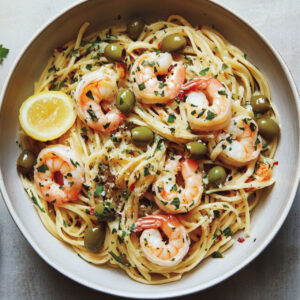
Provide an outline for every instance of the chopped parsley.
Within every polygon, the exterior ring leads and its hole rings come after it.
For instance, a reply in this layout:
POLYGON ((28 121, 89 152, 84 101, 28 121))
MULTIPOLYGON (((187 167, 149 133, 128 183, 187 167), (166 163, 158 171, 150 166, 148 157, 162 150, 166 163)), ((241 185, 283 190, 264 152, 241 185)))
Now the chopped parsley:
POLYGON ((171 191, 177 191, 177 185, 175 183, 171 188, 170 192, 171 191))
POLYGON ((87 97, 93 100, 94 100, 93 94, 92 93, 90 89, 86 94, 87 97))
POLYGON ((77 169, 77 166, 80 166, 79 162, 77 161, 74 162, 70 157, 70 160, 74 167, 75 166, 77 169))
POLYGON ((86 69, 90 71, 92 67, 92 64, 87 64, 86 67, 86 69))
POLYGON ((223 63, 222 65, 222 69, 223 71, 227 69, 229 67, 227 65, 223 63))
POLYGON ((102 185, 97 185, 97 186, 94 193, 94 197, 98 197, 102 194, 104 190, 104 186, 102 185))
POLYGON ((161 82, 159 82, 159 86, 157 86, 161 89, 165 87, 167 85, 165 83, 161 82))
POLYGON ((4 57, 5 59, 8 53, 9 53, 9 49, 3 47, 2 43, 0 46, 0 63, 2 63, 4 59, 4 57))
POLYGON ((71 54, 72 57, 75 56, 79 55, 78 54, 79 49, 77 48, 78 49, 74 49, 71 54))
POLYGON ((44 173, 48 170, 49 170, 48 166, 45 164, 41 165, 41 166, 37 168, 38 172, 44 173))
POLYGON ((257 138, 254 144, 254 149, 257 150, 257 146, 260 144, 260 140, 257 138))
POLYGON ((41 211, 45 213, 45 209, 40 206, 38 202, 36 197, 35 197, 32 193, 31 198, 33 202, 41 211))
POLYGON ((146 176, 150 175, 149 168, 148 167, 144 167, 144 176, 146 176))
POLYGON ((208 67, 204 69, 199 72, 199 74, 203 76, 206 75, 209 70, 209 67, 208 67))
POLYGON ((146 88, 144 83, 140 83, 142 84, 138 84, 139 91, 140 90, 144 90, 146 88))
POLYGON ((220 216, 220 212, 217 210, 213 210, 214 216, 215 218, 219 218, 220 216))
POLYGON ((227 237, 231 235, 231 229, 232 228, 228 227, 223 231, 223 234, 227 237))
POLYGON ((119 263, 127 267, 128 267, 132 266, 128 263, 125 263, 123 260, 123 259, 125 256, 126 255, 122 254, 119 256, 117 256, 114 252, 110 251, 108 253, 119 263))
POLYGON ((251 131, 254 132, 256 129, 256 125, 254 123, 250 123, 250 125, 249 126, 251 131))
POLYGON ((48 71, 49 73, 53 71, 56 72, 57 70, 54 64, 53 66, 48 69, 48 71))
POLYGON ((217 251, 213 253, 212 257, 215 258, 223 258, 223 255, 218 251, 217 251))
POLYGON ((205 112, 207 110, 203 108, 201 112, 198 114, 196 118, 200 118, 205 112))
POLYGON ((110 126, 111 122, 109 122, 103 125, 104 130, 105 129, 106 129, 110 126))
POLYGON ((88 114, 90 115, 92 120, 94 121, 98 121, 98 119, 93 110, 91 109, 87 109, 88 114))
POLYGON ((174 122, 176 118, 176 116, 172 113, 170 114, 169 114, 167 122, 170 123, 174 123, 174 122))
POLYGON ((214 113, 209 110, 207 111, 207 115, 205 119, 206 120, 211 120, 213 119, 218 115, 214 113))
POLYGON ((177 210, 178 208, 179 210, 180 201, 178 197, 174 198, 173 197, 173 201, 172 199, 171 204, 175 206, 177 210))
POLYGON ((226 99, 228 97, 227 92, 226 94, 225 90, 219 90, 218 93, 220 95, 226 96, 226 99))

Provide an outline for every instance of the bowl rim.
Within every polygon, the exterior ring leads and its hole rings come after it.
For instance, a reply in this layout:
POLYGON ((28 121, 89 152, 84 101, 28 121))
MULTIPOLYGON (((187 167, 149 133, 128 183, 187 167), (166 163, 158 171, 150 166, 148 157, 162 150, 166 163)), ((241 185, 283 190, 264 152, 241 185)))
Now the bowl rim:
MULTIPOLYGON (((204 290, 217 284, 233 275, 243 268, 256 258, 269 244, 273 239, 283 224, 292 206, 298 186, 300 177, 300 165, 297 165, 296 175, 290 196, 280 217, 277 221, 275 225, 258 248, 254 252, 232 269, 218 277, 199 286, 188 288, 173 292, 170 290, 153 295, 137 294, 133 292, 120 291, 96 284, 88 281, 77 276, 66 270, 48 257, 39 247, 31 237, 30 232, 24 228, 21 221, 15 212, 5 186, 0 165, 0 191, 6 206, 13 220, 25 238, 38 255, 49 265, 58 271, 62 274, 80 284, 98 291, 113 295, 131 298, 140 298, 147 299, 168 298, 187 295, 204 290)), ((217 3, 216 0, 207 0, 212 4, 224 10, 243 23, 255 33, 266 45, 275 57, 283 70, 291 88, 297 111, 298 119, 298 127, 300 130, 300 111, 299 96, 296 85, 291 73, 286 64, 283 58, 266 37, 249 21, 242 17, 233 9, 224 4, 217 3)), ((0 111, 1 111, 3 100, 12 75, 23 55, 38 36, 42 34, 46 29, 49 26, 70 10, 89 1, 87 0, 79 0, 67 6, 62 10, 56 14, 37 30, 22 48, 16 57, 8 72, 0 94, 0 111)), ((300 157, 300 140, 299 138, 298 149, 298 157, 300 157)))

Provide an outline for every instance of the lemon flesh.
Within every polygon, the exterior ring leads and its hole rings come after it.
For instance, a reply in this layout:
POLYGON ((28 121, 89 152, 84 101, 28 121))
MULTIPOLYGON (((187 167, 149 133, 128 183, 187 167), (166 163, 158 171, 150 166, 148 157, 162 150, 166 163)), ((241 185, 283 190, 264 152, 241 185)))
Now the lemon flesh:
POLYGON ((23 103, 20 109, 19 120, 24 131, 33 138, 40 141, 45 141, 52 140, 61 136, 72 126, 76 118, 76 114, 74 102, 69 96, 61 92, 44 92, 37 94, 30 97, 23 103))

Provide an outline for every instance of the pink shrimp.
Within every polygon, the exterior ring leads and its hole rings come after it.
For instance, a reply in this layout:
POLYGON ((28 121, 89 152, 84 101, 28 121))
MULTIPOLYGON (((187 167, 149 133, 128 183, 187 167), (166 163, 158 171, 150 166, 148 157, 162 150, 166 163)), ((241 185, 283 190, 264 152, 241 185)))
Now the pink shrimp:
POLYGON ((81 120, 87 124, 90 127, 98 131, 104 131, 109 132, 118 128, 126 118, 117 108, 114 102, 117 94, 117 76, 112 70, 102 67, 101 70, 86 74, 78 84, 75 93, 75 98, 77 102, 78 114, 81 120))
POLYGON ((190 241, 187 233, 184 227, 174 215, 154 215, 152 216, 143 217, 137 220, 135 224, 136 232, 144 231, 143 232, 140 237, 140 245, 147 259, 157 265, 170 267, 179 264, 188 252, 190 241), (163 239, 159 229, 161 230, 168 239, 167 244, 163 239))
POLYGON ((185 78, 186 73, 184 65, 180 62, 174 62, 170 53, 162 53, 158 54, 154 53, 146 53, 137 58, 132 68, 131 77, 134 82, 133 86, 134 90, 144 104, 154 104, 158 103, 163 104, 167 103, 174 99, 179 93, 185 78))
POLYGON ((258 157, 262 148, 262 143, 261 138, 258 133, 258 124, 250 117, 241 115, 236 117, 232 118, 229 126, 219 133, 217 133, 216 139, 209 142, 209 146, 211 153, 216 145, 222 146, 222 150, 220 152, 218 156, 225 164, 233 165, 238 167, 246 165, 258 157))
POLYGON ((184 93, 188 95, 186 101, 187 116, 192 129, 198 131, 212 131, 219 130, 227 126, 230 121, 232 113, 232 104, 230 91, 218 80, 212 77, 198 77, 183 85, 182 90, 184 93))
POLYGON ((34 180, 36 187, 47 201, 55 205, 61 205, 70 201, 75 201, 80 193, 84 179, 84 168, 82 162, 80 161, 69 147, 61 145, 54 145, 43 149, 39 154, 37 158, 37 163, 34 167, 34 180))
POLYGON ((153 185, 154 196, 156 204, 163 210, 169 213, 177 214, 178 213, 185 213, 191 210, 200 203, 203 190, 203 185, 201 172, 198 168, 198 164, 192 159, 183 159, 179 156, 167 160, 165 167, 161 174, 153 185), (181 172, 186 187, 179 186, 176 182, 176 176, 178 172, 181 172))

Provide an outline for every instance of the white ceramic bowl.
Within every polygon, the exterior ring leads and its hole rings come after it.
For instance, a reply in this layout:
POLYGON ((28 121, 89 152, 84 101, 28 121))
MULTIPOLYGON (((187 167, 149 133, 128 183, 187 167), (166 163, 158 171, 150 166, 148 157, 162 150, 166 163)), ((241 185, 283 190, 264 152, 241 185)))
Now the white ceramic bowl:
POLYGON ((14 220, 30 244, 43 259, 60 272, 80 283, 100 291, 117 295, 138 298, 160 298, 177 296, 199 291, 218 283, 238 271, 257 256, 267 245, 278 231, 288 213, 295 195, 299 174, 299 114, 298 97, 294 83, 288 70, 281 58, 265 38, 245 21, 220 5, 203 0, 149 0, 143 1, 137 0, 121 1, 123 0, 97 1, 91 0, 71 7, 55 18, 30 41, 17 60, 3 89, 0 117, 0 164, 1 168, 0 179, 1 190, 7 206, 14 220), (123 271, 91 265, 79 258, 75 252, 50 234, 43 226, 31 202, 24 191, 16 171, 16 162, 19 152, 17 144, 18 111, 22 102, 33 93, 33 84, 38 78, 54 48, 76 37, 78 29, 83 22, 87 20, 91 22, 90 32, 116 23, 118 14, 122 16, 121 22, 125 22, 132 17, 141 16, 148 22, 164 18, 173 13, 182 15, 194 24, 213 24, 229 40, 248 54, 248 58, 263 71, 269 82, 274 103, 280 114, 281 132, 281 139, 276 155, 279 164, 275 169, 274 175, 277 182, 255 210, 251 218, 251 237, 242 244, 236 243, 227 253, 224 260, 207 259, 193 271, 187 274, 178 282, 155 286, 144 285, 131 280, 123 271))

